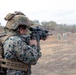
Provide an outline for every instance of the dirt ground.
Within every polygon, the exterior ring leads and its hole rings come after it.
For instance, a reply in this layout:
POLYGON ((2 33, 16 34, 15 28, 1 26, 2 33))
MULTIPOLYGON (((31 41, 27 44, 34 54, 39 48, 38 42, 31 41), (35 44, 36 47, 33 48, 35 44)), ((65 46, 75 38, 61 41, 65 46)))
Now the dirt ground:
POLYGON ((45 41, 41 41, 41 48, 42 56, 38 61, 38 63, 34 66, 32 66, 32 75, 76 75, 76 45, 75 40, 76 42, 75 38, 73 41, 73 39, 70 41, 64 40, 66 41, 58 41, 57 39, 53 39, 50 37, 49 39, 45 41))

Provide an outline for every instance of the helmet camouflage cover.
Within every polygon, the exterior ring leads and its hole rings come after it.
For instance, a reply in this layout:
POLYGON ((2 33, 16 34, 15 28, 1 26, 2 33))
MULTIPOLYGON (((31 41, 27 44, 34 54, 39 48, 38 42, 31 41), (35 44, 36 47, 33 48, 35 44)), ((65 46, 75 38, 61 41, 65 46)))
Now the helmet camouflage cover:
POLYGON ((5 28, 12 29, 10 30, 15 30, 20 26, 27 26, 29 28, 31 25, 31 21, 23 14, 12 14, 10 13, 6 15, 5 20, 7 20, 7 22, 5 28))

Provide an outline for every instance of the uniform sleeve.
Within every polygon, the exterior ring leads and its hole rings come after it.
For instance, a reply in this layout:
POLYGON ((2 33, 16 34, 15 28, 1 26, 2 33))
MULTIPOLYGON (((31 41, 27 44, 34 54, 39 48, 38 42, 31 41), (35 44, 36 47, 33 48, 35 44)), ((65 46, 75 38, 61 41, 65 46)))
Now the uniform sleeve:
POLYGON ((4 54, 6 59, 17 60, 18 62, 18 60, 23 62, 27 64, 35 65, 37 62, 39 58, 40 57, 38 52, 37 51, 37 47, 35 46, 32 47, 28 45, 20 39, 18 38, 9 38, 9 39, 5 41, 4 46, 4 54))
POLYGON ((20 40, 16 42, 15 51, 16 49, 16 55, 19 60, 23 62, 28 64, 35 65, 37 61, 39 58, 39 53, 37 51, 37 47, 35 46, 32 47, 28 45, 24 42, 21 40, 20 40))

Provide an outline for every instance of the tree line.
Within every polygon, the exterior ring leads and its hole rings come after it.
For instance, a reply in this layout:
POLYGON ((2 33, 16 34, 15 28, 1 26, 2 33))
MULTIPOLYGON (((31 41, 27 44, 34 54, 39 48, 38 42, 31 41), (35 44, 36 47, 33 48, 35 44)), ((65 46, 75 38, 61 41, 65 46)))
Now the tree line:
MULTIPOLYGON (((61 33, 66 32, 70 32, 75 33, 76 31, 76 24, 69 25, 65 24, 58 24, 54 21, 45 21, 39 22, 39 20, 34 20, 32 21, 34 24, 34 26, 40 26, 44 28, 45 29, 49 30, 50 32, 61 33)), ((3 30, 3 27, 0 22, 0 31, 3 30)))
POLYGON ((54 21, 47 21, 49 22, 45 21, 44 21, 40 23, 39 20, 35 20, 33 21, 35 25, 39 25, 42 26, 50 31, 63 32, 70 32, 75 33, 76 31, 76 24, 71 24, 73 25, 69 24, 70 25, 66 24, 58 24, 54 21))

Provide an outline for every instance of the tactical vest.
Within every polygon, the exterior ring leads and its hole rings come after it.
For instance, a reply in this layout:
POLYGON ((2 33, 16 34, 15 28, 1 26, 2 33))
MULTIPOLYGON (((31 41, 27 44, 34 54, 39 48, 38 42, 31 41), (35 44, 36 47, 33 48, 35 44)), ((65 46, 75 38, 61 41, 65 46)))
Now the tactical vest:
POLYGON ((0 68, 8 68, 16 70, 27 71, 28 69, 28 65, 21 62, 19 62, 8 60, 3 58, 3 53, 4 51, 2 47, 3 43, 7 38, 11 36, 11 35, 6 36, 8 35, 3 35, 1 36, 0 34, 0 68))

